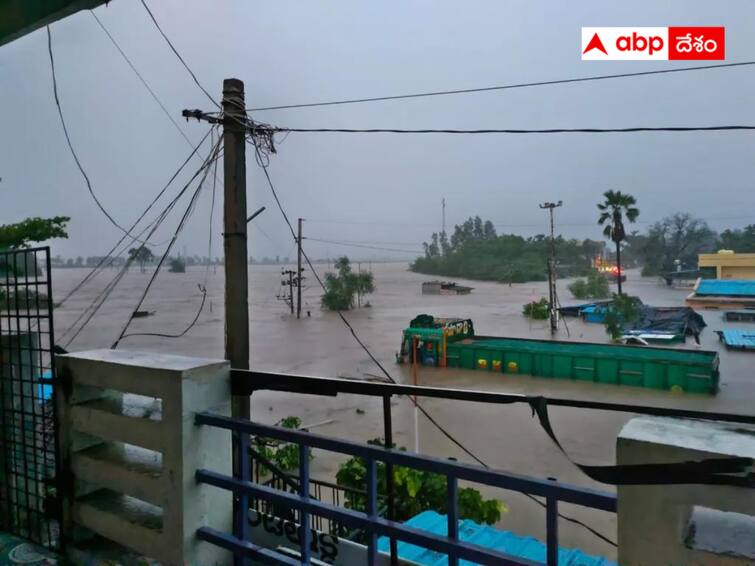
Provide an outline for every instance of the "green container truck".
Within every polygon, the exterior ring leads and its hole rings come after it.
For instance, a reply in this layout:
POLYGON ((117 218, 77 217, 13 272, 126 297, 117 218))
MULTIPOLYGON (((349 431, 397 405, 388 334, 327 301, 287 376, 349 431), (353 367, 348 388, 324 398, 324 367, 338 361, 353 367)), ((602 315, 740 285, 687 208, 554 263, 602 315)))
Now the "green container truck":
MULTIPOLYGON (((480 336, 474 336, 471 321, 467 321, 468 332, 446 335, 443 324, 437 327, 427 324, 428 318, 423 318, 424 327, 411 326, 404 330, 401 351, 397 360, 436 366, 480 370, 506 374, 523 374, 546 378, 580 380, 685 392, 715 394, 719 385, 719 355, 713 351, 693 351, 653 347, 480 336)), ((461 319, 439 319, 446 323, 451 320, 458 326, 461 319)))

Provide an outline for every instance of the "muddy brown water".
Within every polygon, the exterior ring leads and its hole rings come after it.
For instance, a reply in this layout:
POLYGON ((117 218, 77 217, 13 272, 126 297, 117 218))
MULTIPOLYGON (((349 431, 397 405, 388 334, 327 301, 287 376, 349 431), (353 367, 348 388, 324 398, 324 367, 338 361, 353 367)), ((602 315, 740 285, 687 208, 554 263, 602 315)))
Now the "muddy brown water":
MULTIPOLYGON (((371 306, 346 314, 360 337, 396 380, 411 383, 411 368, 394 364, 402 330, 417 313, 472 318, 478 334, 549 339, 547 322, 531 322, 521 315, 522 304, 548 294, 542 282, 509 285, 457 279, 475 288, 469 296, 421 295, 421 282, 432 278, 410 272, 405 263, 373 263, 377 291, 366 298, 371 306)), ((286 305, 275 297, 280 291, 280 266, 252 266, 250 270, 251 365, 255 369, 315 375, 363 378, 382 374, 354 340, 336 314, 319 309, 319 292, 313 277, 309 277, 302 320, 291 316, 286 305)), ((755 354, 726 351, 713 331, 725 325, 720 312, 702 312, 708 325, 702 336, 702 348, 721 353, 721 392, 715 396, 680 394, 620 386, 514 376, 467 370, 420 368, 420 384, 563 397, 752 414, 755 392, 752 368, 755 354)), ((589 480, 560 453, 525 406, 499 406, 428 399, 422 405, 451 433, 492 468, 611 491, 610 487, 589 480)), ((180 333, 195 316, 201 297, 197 285, 207 282, 208 300, 195 328, 179 339, 134 336, 121 342, 119 348, 222 358, 224 342, 223 271, 196 267, 183 274, 161 273, 142 308, 155 314, 132 322, 128 332, 180 333)), ((255 394, 252 400, 253 419, 271 424, 286 416, 297 415, 316 432, 361 442, 383 436, 381 400, 350 395, 328 398, 267 392, 255 394)), ((613 464, 617 434, 632 414, 552 407, 553 426, 573 460, 590 464, 613 464)), ((72 351, 110 347, 133 309, 151 274, 132 269, 80 335, 67 347, 72 351)), ((484 495, 502 500, 508 508, 498 527, 545 540, 545 509, 520 494, 482 486, 484 495)), ((72 333, 63 334, 117 272, 108 269, 54 312, 58 343, 64 346, 72 333)), ((629 272, 624 291, 642 298, 645 303, 658 306, 681 306, 690 289, 668 288, 658 280, 629 272)), ((418 442, 422 454, 472 461, 420 415, 418 442)), ((615 549, 577 525, 560 521, 560 544, 615 558, 615 549)), ((414 410, 407 398, 393 400, 394 438, 397 444, 414 449, 414 410)), ((561 504, 560 512, 580 519, 616 541, 616 515, 561 504)), ((557 339, 606 341, 604 327, 567 318, 569 336, 562 327, 557 339)), ((83 269, 56 269, 53 273, 54 295, 59 299, 88 273, 83 269)), ((332 480, 343 456, 315 451, 312 477, 332 480)), ((559 281, 561 304, 576 304, 566 288, 569 280, 559 281)), ((696 348, 692 339, 681 348, 696 348)))

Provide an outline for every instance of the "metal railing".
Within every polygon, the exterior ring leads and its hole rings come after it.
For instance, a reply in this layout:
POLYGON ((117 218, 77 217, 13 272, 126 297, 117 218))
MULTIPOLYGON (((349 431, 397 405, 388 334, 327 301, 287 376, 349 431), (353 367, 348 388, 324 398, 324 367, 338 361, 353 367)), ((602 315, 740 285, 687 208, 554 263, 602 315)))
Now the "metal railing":
POLYGON ((553 481, 536 479, 445 460, 288 429, 205 413, 196 416, 196 424, 221 428, 238 434, 240 439, 255 435, 295 444, 300 448, 299 471, 299 494, 294 494, 252 482, 248 467, 238 479, 201 468, 195 474, 199 482, 230 491, 241 500, 240 537, 203 527, 197 532, 199 538, 230 550, 239 555, 277 564, 310 564, 311 534, 309 515, 317 515, 354 529, 367 531, 367 564, 374 565, 377 555, 377 537, 383 535, 449 555, 449 564, 456 564, 462 559, 484 564, 499 564, 526 565, 534 562, 461 541, 458 535, 458 485, 460 480, 541 496, 546 499, 547 547, 547 564, 556 566, 558 551, 557 513, 559 501, 610 512, 616 512, 616 497, 612 494, 553 481), (377 510, 377 462, 402 466, 445 476, 447 481, 448 536, 440 536, 379 517, 377 510), (367 465, 367 503, 365 514, 319 501, 310 496, 308 447, 364 458, 367 465), (253 497, 299 512, 300 563, 283 555, 249 542, 246 514, 253 497))
MULTIPOLYGON (((397 539, 445 554, 451 566, 463 559, 482 564, 535 564, 530 560, 504 554, 459 540, 458 525, 458 485, 460 480, 477 483, 545 498, 547 564, 556 566, 558 561, 558 501, 616 513, 616 496, 610 493, 549 480, 543 480, 376 446, 357 443, 304 432, 204 413, 196 416, 196 424, 223 428, 239 437, 238 449, 248 452, 250 437, 257 436, 295 444, 299 447, 299 476, 294 491, 289 484, 282 491, 253 481, 248 458, 237 479, 207 470, 197 470, 197 481, 233 492, 242 504, 237 506, 239 531, 233 534, 219 532, 210 528, 201 528, 197 533, 199 538, 232 551, 238 557, 247 557, 271 564, 310 564, 311 516, 321 517, 332 523, 367 533, 367 563, 374 564, 377 557, 377 536, 389 537, 392 563, 397 564, 397 539), (403 466, 446 476, 448 520, 447 536, 440 536, 393 521, 391 474, 392 466, 403 466), (361 458, 367 463, 366 513, 318 500, 312 493, 307 454, 311 447, 361 458), (299 559, 250 542, 246 515, 251 500, 266 501, 280 508, 296 511, 298 518, 299 559), (376 462, 386 463, 386 518, 378 513, 376 462)), ((336 396, 342 393, 380 397, 383 401, 385 446, 392 446, 392 423, 390 401, 393 396, 405 395, 504 405, 545 401, 548 405, 662 416, 755 424, 755 416, 611 403, 590 400, 532 397, 524 395, 383 383, 238 370, 232 370, 232 390, 235 395, 252 395, 255 391, 270 390, 312 395, 336 396)))
MULTIPOLYGON (((237 449, 245 453, 249 451, 250 438, 255 436, 296 444, 299 448, 299 468, 294 490, 290 481, 282 483, 282 489, 256 482, 247 457, 237 479, 207 470, 197 470, 197 481, 233 492, 240 502, 237 509, 238 532, 229 535, 207 527, 197 532, 199 538, 232 551, 238 557, 246 557, 274 564, 310 564, 312 517, 318 517, 337 525, 366 533, 367 564, 375 564, 377 556, 377 536, 389 537, 391 544, 391 556, 395 565, 397 557, 396 541, 400 540, 445 554, 452 566, 462 559, 482 564, 535 564, 531 561, 459 540, 458 486, 460 480, 545 497, 547 565, 556 565, 558 558, 558 501, 610 512, 616 512, 616 498, 613 494, 550 480, 542 480, 441 459, 237 419, 205 413, 196 416, 196 424, 224 428, 238 437, 237 449), (377 462, 383 462, 388 470, 397 465, 446 476, 448 536, 436 535, 392 520, 391 493, 387 493, 387 518, 379 515, 377 488, 377 462), (319 500, 310 479, 308 451, 314 448, 365 459, 367 472, 366 509, 364 513, 319 500), (300 559, 255 544, 249 540, 248 510, 257 501, 296 513, 300 559)), ((391 446, 390 396, 406 394, 498 403, 512 403, 504 394, 500 399, 487 393, 321 378, 242 371, 233 371, 233 393, 249 395, 258 390, 281 390, 303 394, 336 395, 341 392, 382 397, 384 401, 386 446, 391 446)))

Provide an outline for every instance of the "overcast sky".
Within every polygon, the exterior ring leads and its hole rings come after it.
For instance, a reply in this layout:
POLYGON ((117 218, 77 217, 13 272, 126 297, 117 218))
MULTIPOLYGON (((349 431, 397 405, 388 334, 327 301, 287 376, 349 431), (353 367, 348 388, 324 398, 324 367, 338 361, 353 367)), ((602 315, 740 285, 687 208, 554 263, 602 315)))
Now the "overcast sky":
MULTIPOLYGON (((754 222, 755 132, 509 136, 432 136, 340 134, 291 134, 271 159, 270 173, 290 217, 306 217, 305 236, 414 250, 441 224, 441 198, 446 197, 448 227, 475 213, 494 222, 499 232, 544 233, 547 219, 538 202, 563 199, 556 219, 564 236, 599 238, 595 204, 607 188, 634 193, 641 211, 639 229, 671 212, 684 211, 705 218, 715 230, 754 222)), ((236 77, 245 81, 248 107, 484 86, 686 66, 690 63, 580 61, 580 26, 725 25, 727 62, 755 60, 755 3, 748 1, 535 2, 531 1, 296 2, 153 0, 149 3, 163 28, 205 86, 219 100, 223 78, 236 77)), ((727 69, 443 97, 253 113, 256 120, 290 127, 507 128, 604 127, 755 124, 755 67, 727 69)), ((59 92, 73 142, 103 204, 121 224, 130 224, 188 155, 190 148, 115 49, 89 12, 83 11, 51 26, 59 92)), ((54 242, 54 255, 103 255, 120 236, 92 200, 68 150, 54 105, 46 34, 43 28, 0 49, 0 224, 32 216, 71 215, 70 240, 54 242)), ((171 52, 138 0, 115 0, 95 11, 175 118, 186 108, 214 109, 171 52)), ((252 155, 248 153, 248 209, 268 206, 250 230, 250 256, 293 255, 293 243, 252 155)), ((210 190, 206 190, 177 248, 206 256, 210 190)), ((398 257, 410 259, 412 255, 307 242, 311 256, 398 257)), ((208 129, 205 123, 179 121, 182 129, 196 143, 208 129)), ((215 217, 215 254, 220 253, 220 205, 215 217)), ((161 240, 178 221, 177 213, 155 239, 161 240)))

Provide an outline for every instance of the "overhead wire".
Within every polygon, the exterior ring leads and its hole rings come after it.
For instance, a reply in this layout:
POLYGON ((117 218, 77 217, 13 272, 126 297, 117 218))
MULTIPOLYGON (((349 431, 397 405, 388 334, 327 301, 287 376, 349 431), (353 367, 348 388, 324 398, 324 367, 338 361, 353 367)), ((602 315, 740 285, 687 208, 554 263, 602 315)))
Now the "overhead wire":
POLYGON ((94 191, 89 177, 84 168, 72 143, 63 112, 58 93, 57 82, 52 44, 52 40, 50 26, 46 26, 48 42, 48 50, 51 67, 54 99, 67 144, 69 149, 80 172, 85 181, 89 193, 99 209, 113 225, 128 236, 131 235, 128 230, 122 227, 104 207, 94 191))
POLYGON ((280 132, 307 133, 347 133, 368 134, 372 133, 387 134, 440 134, 463 135, 496 134, 553 134, 576 133, 596 134, 611 133, 670 132, 668 133, 690 132, 731 131, 748 131, 755 130, 755 125, 715 125, 711 126, 648 126, 613 128, 589 128, 585 127, 575 128, 521 129, 490 128, 486 129, 452 129, 446 128, 436 129, 363 128, 299 128, 277 127, 272 130, 276 133, 280 132))
POLYGON ((544 86, 616 79, 634 77, 678 73, 716 69, 749 66, 755 65, 755 60, 742 62, 714 64, 668 69, 600 75, 562 79, 526 82, 495 86, 425 92, 396 95, 381 96, 347 99, 298 104, 293 104, 248 108, 247 111, 254 112, 287 109, 292 109, 377 102, 396 100, 466 94, 544 86))
POLYGON ((383 251, 387 251, 401 253, 406 253, 414 255, 425 253, 420 251, 374 246, 365 244, 345 242, 308 237, 305 239, 317 242, 325 243, 342 246, 383 251))
MULTIPOLYGON (((416 407, 428 420, 438 430, 450 441, 476 462, 485 468, 489 468, 488 464, 468 448, 436 420, 414 397, 412 402, 416 407)), ((397 382, 361 339, 342 311, 336 309, 336 312, 357 343, 390 382, 396 384, 397 382)), ((267 165, 260 155, 254 137, 250 143, 254 146, 258 162, 263 171, 276 203, 294 239, 296 239, 297 235, 280 200, 267 169, 267 165)), ((615 542, 588 525, 577 519, 558 513, 559 517, 567 521, 582 527, 609 545, 618 546, 615 542)), ((325 285, 303 247, 301 253, 315 278, 321 287, 326 290, 325 285)), ((530 494, 523 494, 545 508, 546 504, 530 494)))
POLYGON ((214 99, 200 82, 195 74, 178 51, 162 29, 146 2, 145 0, 141 0, 141 2, 155 26, 162 36, 170 48, 188 72, 197 86, 202 90, 207 97, 216 107, 221 108, 220 104, 214 99))
MULTIPOLYGON (((172 248, 192 213, 199 195, 209 172, 212 164, 218 157, 221 139, 219 139, 216 145, 212 150, 209 156, 206 165, 202 167, 204 171, 196 189, 165 251, 161 257, 136 306, 130 315, 119 336, 112 345, 110 349, 115 349, 126 336, 126 333, 134 317, 134 313, 140 309, 159 273, 172 248)), ((198 313, 186 330, 174 337, 182 336, 187 332, 196 324, 206 299, 206 289, 204 289, 202 302, 198 313)))
MULTIPOLYGON (((168 181, 129 228, 129 232, 133 231, 136 227, 163 195, 199 149, 213 130, 211 127, 208 131, 189 155, 174 173, 168 181)), ((93 269, 56 304, 57 308, 61 306, 93 278, 101 268, 106 267, 107 260, 112 260, 112 254, 128 236, 125 232, 116 243, 100 260, 93 269)), ((137 240, 133 240, 130 246, 137 240)))
MULTIPOLYGON (((69 327, 64 331, 60 337, 61 341, 71 332, 82 319, 86 316, 87 317, 72 337, 65 344, 66 349, 83 330, 102 306, 109 295, 125 274, 135 259, 135 255, 129 257, 119 272, 103 290, 69 327)), ((170 201, 157 218, 157 219, 143 228, 139 235, 150 229, 147 239, 151 237, 195 180, 202 172, 208 168, 211 162, 208 157, 203 164, 193 175, 176 196, 170 201)), ((116 257, 121 255, 136 241, 132 239, 132 242, 126 245, 119 253, 116 257)))

